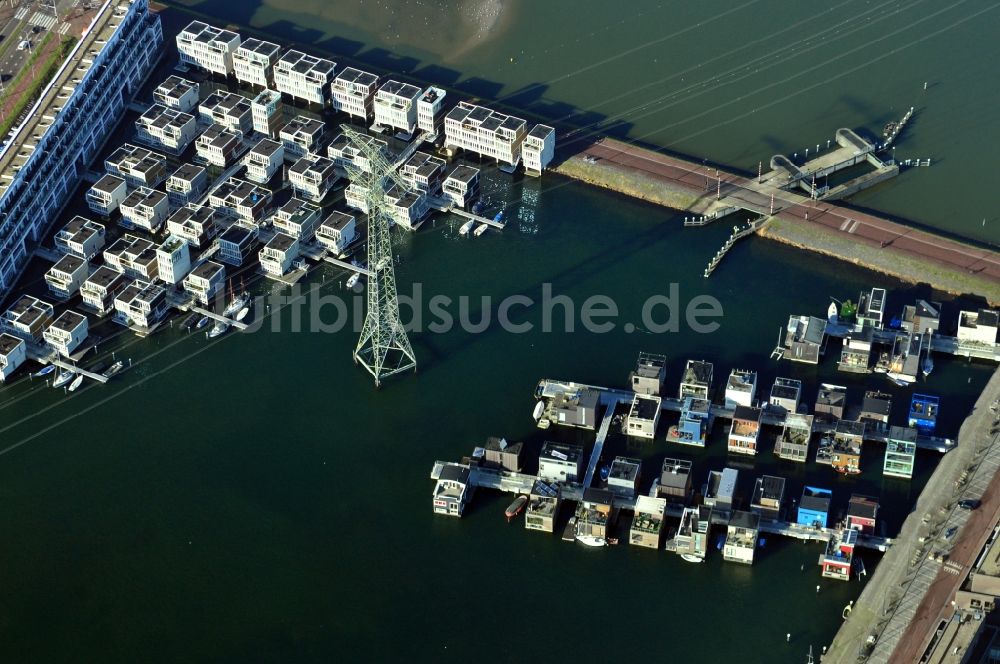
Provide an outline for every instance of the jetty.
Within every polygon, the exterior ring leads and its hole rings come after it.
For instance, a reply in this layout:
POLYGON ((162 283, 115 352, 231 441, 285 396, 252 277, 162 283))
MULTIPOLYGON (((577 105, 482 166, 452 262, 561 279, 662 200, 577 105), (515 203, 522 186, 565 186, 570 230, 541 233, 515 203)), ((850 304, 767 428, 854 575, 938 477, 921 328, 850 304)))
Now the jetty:
POLYGON ((766 225, 770 218, 766 216, 762 216, 751 222, 748 226, 741 228, 737 226, 733 228, 732 233, 717 253, 709 263, 702 275, 706 278, 710 277, 725 256, 734 245, 738 241, 755 233, 766 225))
POLYGON ((505 227, 505 222, 495 220, 465 210, 456 206, 451 202, 438 197, 428 197, 428 203, 433 209, 454 214, 476 222, 485 224, 502 231, 505 227))

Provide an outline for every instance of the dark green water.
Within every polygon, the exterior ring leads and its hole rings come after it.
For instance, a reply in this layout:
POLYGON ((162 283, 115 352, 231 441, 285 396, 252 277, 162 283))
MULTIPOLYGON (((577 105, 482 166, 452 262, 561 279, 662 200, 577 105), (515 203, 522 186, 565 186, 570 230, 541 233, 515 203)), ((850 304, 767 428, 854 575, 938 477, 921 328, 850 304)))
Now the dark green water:
MULTIPOLYGON (((818 368, 769 361, 777 330, 791 311, 822 313, 830 295, 846 299, 875 284, 891 288, 890 311, 930 292, 758 239, 739 246, 708 282, 700 272, 729 231, 724 225, 685 233, 670 212, 549 176, 539 180, 493 179, 491 198, 511 201, 509 229, 472 240, 459 238, 448 219, 398 241, 400 290, 420 282, 425 295, 541 297, 542 283, 581 302, 594 293, 612 296, 622 311, 615 332, 510 335, 491 325, 485 333, 413 334, 421 372, 391 381, 380 392, 350 359, 355 333, 293 333, 290 309, 280 313, 281 331, 227 336, 215 343, 171 329, 139 342, 123 336, 102 348, 136 360, 133 370, 104 387, 89 387, 68 398, 30 381, 0 389, 0 588, 0 650, 8 661, 318 662, 391 659, 513 661, 537 658, 670 656, 677 661, 797 662, 832 639, 843 607, 863 585, 819 580, 817 547, 770 537, 752 569, 722 562, 719 554, 696 567, 671 555, 621 546, 596 552, 503 522, 504 497, 482 492, 461 521, 432 515, 428 474, 434 459, 456 460, 492 434, 525 441, 534 452, 547 437, 590 442, 592 433, 533 428, 531 391, 542 376, 622 386, 639 350, 666 353, 671 390, 689 356, 713 360, 718 381, 734 366, 757 368, 765 390, 776 374, 802 378, 809 403, 822 379, 849 385, 855 402, 866 382, 835 372, 829 362, 818 368), (623 322, 638 322, 642 302, 677 282, 683 303, 700 293, 716 296, 726 311, 717 333, 626 334, 623 322)), ((841 478, 825 467, 777 464, 767 450, 740 479, 743 493, 760 473, 788 476, 788 495, 797 496, 804 481, 834 488, 839 510, 853 491, 881 496, 887 533, 894 533, 937 460, 922 453, 913 481, 882 479, 880 448, 866 450, 861 478, 841 478)), ((989 375, 991 368, 940 359, 926 390, 943 395, 942 432, 953 435, 989 375)), ((718 437, 700 454, 658 441, 627 451, 648 461, 647 483, 665 454, 694 459, 696 482, 727 461, 718 437)), ((343 275, 330 270, 311 279, 337 295, 343 275)), ((900 415, 909 391, 892 388, 900 415)), ((618 438, 609 441, 610 454, 626 450, 618 438)), ((538 306, 518 319, 540 321, 538 306)), ((873 377, 866 383, 888 390, 886 382, 873 377)), ((944 316, 953 320, 957 304, 949 303, 944 316)))

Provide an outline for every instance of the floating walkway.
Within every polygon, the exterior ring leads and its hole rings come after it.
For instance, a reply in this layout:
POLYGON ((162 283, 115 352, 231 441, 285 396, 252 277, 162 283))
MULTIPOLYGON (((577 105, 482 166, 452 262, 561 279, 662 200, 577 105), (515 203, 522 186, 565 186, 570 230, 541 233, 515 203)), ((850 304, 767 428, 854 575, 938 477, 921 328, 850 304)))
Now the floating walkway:
POLYGON ((771 217, 763 216, 751 222, 746 228, 734 227, 733 232, 710 262, 706 268, 703 275, 707 279, 714 271, 728 252, 739 240, 755 233, 766 225, 771 217))
POLYGON ((506 223, 487 218, 467 211, 457 207, 451 202, 442 198, 429 196, 427 199, 429 206, 441 212, 449 212, 465 218, 479 222, 500 230, 504 230, 506 223))

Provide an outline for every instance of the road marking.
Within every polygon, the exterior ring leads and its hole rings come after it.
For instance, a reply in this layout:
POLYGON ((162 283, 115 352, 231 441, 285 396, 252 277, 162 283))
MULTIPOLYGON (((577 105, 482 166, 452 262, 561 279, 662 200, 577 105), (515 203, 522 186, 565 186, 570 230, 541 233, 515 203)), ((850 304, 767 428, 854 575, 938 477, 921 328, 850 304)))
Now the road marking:
POLYGON ((36 11, 30 19, 30 23, 41 27, 44 29, 48 29, 54 26, 57 21, 56 17, 40 12, 36 11))
POLYGON ((68 33, 71 27, 71 24, 67 22, 63 22, 60 26, 58 31, 60 35, 64 35, 68 33))
POLYGON ((851 222, 851 220, 850 219, 846 219, 840 227, 839 229, 840 231, 844 231, 851 222))
POLYGON ((24 19, 26 15, 30 12, 28 7, 22 7, 18 9, 15 15, 15 19, 20 20, 24 19))

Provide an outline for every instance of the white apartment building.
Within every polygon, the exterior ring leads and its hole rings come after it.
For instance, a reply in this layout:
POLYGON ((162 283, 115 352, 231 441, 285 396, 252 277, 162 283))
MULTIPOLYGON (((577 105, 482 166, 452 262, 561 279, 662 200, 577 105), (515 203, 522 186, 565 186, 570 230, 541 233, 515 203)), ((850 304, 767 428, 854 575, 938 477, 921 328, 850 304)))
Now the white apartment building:
MULTIPOLYGON (((336 167, 342 171, 344 175, 349 175, 352 168, 364 173, 369 173, 371 168, 370 161, 344 134, 339 134, 327 148, 327 156, 334 161, 336 167)), ((388 156, 387 142, 361 133, 358 138, 369 146, 378 146, 383 154, 388 156)))
POLYGON ((465 207, 478 196, 480 170, 469 166, 460 164, 455 166, 445 179, 442 185, 442 197, 460 207, 465 207))
POLYGON ((112 0, 101 5, 91 20, 89 28, 69 53, 65 62, 41 91, 35 109, 9 134, 6 151, 0 157, 0 300, 6 295, 37 245, 96 157, 106 139, 118 124, 128 104, 160 56, 163 36, 159 16, 149 13, 147 0, 112 0))
POLYGON ((491 158, 514 167, 520 162, 522 154, 522 145, 526 135, 526 122, 522 119, 496 112, 484 107, 462 101, 449 111, 445 119, 445 147, 466 150, 491 158))
POLYGON ((306 201, 294 197, 273 214, 272 221, 275 229, 302 242, 310 242, 313 238, 322 213, 321 208, 306 201))
POLYGON ((86 316, 72 310, 66 310, 44 331, 43 336, 46 343, 59 354, 68 358, 85 342, 89 334, 89 324, 86 316))
POLYGON ((236 79, 241 82, 265 88, 272 87, 273 81, 272 68, 278 60, 281 49, 280 45, 254 38, 249 38, 241 43, 233 54, 233 72, 236 79))
POLYGON ((277 91, 308 102, 325 105, 327 92, 334 77, 336 66, 334 62, 303 53, 296 50, 289 50, 275 63, 273 72, 274 87, 277 91))
POLYGON ((0 324, 0 329, 29 343, 37 343, 42 340, 44 331, 53 319, 54 315, 54 309, 52 305, 29 295, 23 295, 5 312, 0 324))
POLYGON ((389 203, 392 221, 409 230, 415 230, 427 215, 430 209, 426 194, 422 192, 401 191, 398 187, 394 186, 385 193, 386 198, 389 203))
POLYGON ((123 178, 130 187, 156 187, 166 179, 167 173, 167 160, 165 156, 142 147, 136 146, 126 143, 114 151, 105 161, 106 173, 123 178))
POLYGON ((243 145, 243 136, 241 132, 231 130, 221 125, 212 124, 196 139, 195 146, 197 156, 209 164, 222 168, 226 167, 235 162, 239 155, 243 145))
POLYGON ((190 163, 180 165, 168 178, 165 187, 170 205, 174 208, 178 208, 198 200, 206 193, 208 185, 208 175, 206 169, 202 166, 190 163))
POLYGON ((310 154, 299 159, 288 169, 288 178, 295 195, 316 202, 322 201, 339 178, 333 161, 326 157, 310 154))
POLYGON ((161 105, 155 104, 145 111, 135 123, 137 135, 136 140, 156 149, 161 149, 175 155, 184 151, 194 139, 197 134, 197 123, 195 117, 191 114, 161 105))
POLYGON ((99 179, 96 183, 89 188, 85 195, 88 206, 90 210, 107 218, 117 210, 127 195, 127 185, 125 179, 107 173, 99 179))
POLYGON ((158 265, 154 244, 150 240, 127 234, 117 240, 102 253, 105 265, 123 274, 129 278, 151 281, 158 277, 158 265))
POLYGON ((153 102, 189 114, 197 108, 200 97, 200 84, 172 74, 153 90, 153 102))
POLYGON ((324 123, 318 120, 301 115, 299 115, 286 124, 279 132, 279 137, 285 148, 285 159, 296 160, 311 152, 318 152, 325 129, 324 123))
POLYGON ((281 169, 284 163, 284 147, 282 143, 269 139, 262 139, 247 153, 243 160, 246 167, 246 178, 252 182, 260 184, 267 184, 281 169))
POLYGON ((372 120, 374 112, 374 99, 378 85, 378 76, 349 66, 336 76, 331 86, 332 107, 337 111, 343 112, 367 122, 372 120))
POLYGON ((555 130, 548 126, 539 124, 534 126, 525 138, 522 148, 522 155, 526 174, 539 176, 552 160, 555 154, 555 130))
POLYGON ((104 225, 78 215, 72 218, 54 237, 54 244, 57 250, 63 253, 77 256, 89 260, 99 253, 105 244, 106 231, 104 225))
POLYGON ((417 151, 407 160, 399 170, 400 175, 410 187, 424 193, 435 195, 440 191, 444 176, 446 164, 444 160, 421 151, 417 151))
POLYGON ((103 316, 114 309, 114 299, 128 283, 125 275, 107 266, 102 265, 84 281, 80 288, 80 293, 84 306, 103 316))
POLYGON ((293 262, 299 255, 299 240, 283 233, 278 232, 260 251, 258 255, 261 266, 265 274, 273 276, 282 276, 290 270, 293 262))
POLYGON ((218 256, 221 261, 234 266, 240 266, 247 258, 251 256, 252 250, 257 243, 257 236, 256 229, 251 229, 239 226, 232 226, 219 237, 219 252, 218 256))
POLYGON ((0 334, 0 383, 4 382, 27 360, 26 347, 24 340, 6 333, 0 334))
POLYGON ((277 138, 279 130, 284 124, 284 107, 281 94, 269 89, 264 89, 250 101, 253 130, 270 138, 277 138))
POLYGON ((316 230, 316 241, 337 257, 344 254, 346 248, 356 239, 356 221, 355 216, 338 211, 334 211, 326 217, 316 230))
POLYGON ((234 70, 234 55, 241 43, 241 38, 238 33, 214 27, 200 21, 193 21, 177 35, 176 42, 180 62, 225 76, 232 74, 234 70))
POLYGON ((271 200, 271 192, 267 189, 233 177, 224 182, 209 195, 209 205, 226 217, 233 218, 251 225, 255 225, 263 220, 270 208, 271 200))
POLYGON ((184 239, 171 235, 156 249, 158 278, 168 284, 175 285, 181 282, 191 269, 191 262, 189 245, 184 239))
POLYGON ((374 120, 376 124, 395 129, 411 134, 416 130, 418 118, 417 103, 422 91, 415 86, 394 80, 388 80, 380 87, 374 98, 374 120))
POLYGON ((183 282, 184 291, 191 295, 199 303, 203 305, 209 305, 216 296, 223 291, 225 283, 225 268, 222 264, 212 261, 205 261, 199 265, 186 276, 183 282))
POLYGON ((367 199, 368 192, 368 188, 356 182, 351 182, 346 188, 344 192, 345 198, 345 205, 350 208, 357 210, 365 214, 369 212, 369 207, 367 199))
POLYGON ((167 312, 168 308, 166 297, 166 289, 161 285, 151 282, 137 281, 125 288, 116 297, 114 303, 115 317, 118 322, 128 326, 136 326, 140 328, 149 329, 162 319, 167 312))
POLYGON ((140 187, 129 194, 122 203, 120 207, 122 218, 121 225, 126 228, 136 227, 151 232, 156 232, 166 221, 170 213, 170 207, 166 194, 161 191, 144 187, 140 187))
POLYGON ((250 101, 242 95, 222 90, 217 90, 207 97, 199 106, 199 117, 204 124, 218 124, 230 130, 248 134, 253 130, 253 115, 250 101))
POLYGON ((443 121, 443 112, 446 91, 440 88, 430 86, 422 93, 417 103, 418 117, 418 128, 429 134, 428 140, 433 140, 443 121))
POLYGON ((215 220, 216 214, 215 210, 207 205, 198 205, 191 203, 179 209, 170 216, 167 221, 167 232, 183 239, 192 247, 199 248, 206 246, 218 234, 218 227, 215 220))
POLYGON ((59 259, 46 273, 44 278, 51 294, 58 299, 67 299, 74 295, 89 275, 90 269, 88 260, 68 254, 59 259))

